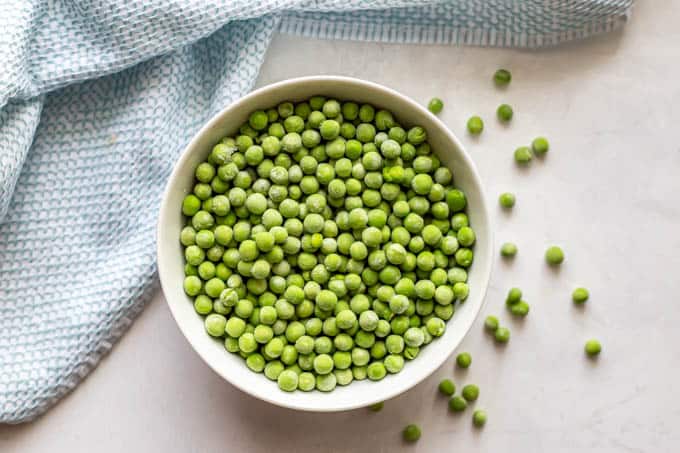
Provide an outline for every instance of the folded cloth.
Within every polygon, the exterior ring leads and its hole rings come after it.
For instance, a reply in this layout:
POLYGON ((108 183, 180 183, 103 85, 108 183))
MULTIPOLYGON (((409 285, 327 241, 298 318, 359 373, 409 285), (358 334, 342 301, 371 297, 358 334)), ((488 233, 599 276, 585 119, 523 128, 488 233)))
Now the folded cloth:
POLYGON ((633 0, 259 0, 26 0, 5 5, 0 13, 0 61, 4 62, 0 77, 0 422, 14 423, 34 419, 80 382, 117 340, 150 298, 156 287, 155 226, 161 192, 181 149, 208 118, 251 89, 274 31, 321 38, 524 47, 547 46, 611 30, 626 22, 633 0))

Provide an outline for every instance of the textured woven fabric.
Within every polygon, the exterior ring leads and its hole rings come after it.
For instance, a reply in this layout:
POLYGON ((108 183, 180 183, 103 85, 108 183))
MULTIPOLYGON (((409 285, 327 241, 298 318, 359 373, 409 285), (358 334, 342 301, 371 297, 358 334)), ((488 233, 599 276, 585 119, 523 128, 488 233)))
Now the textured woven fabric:
POLYGON ((213 114, 250 90, 273 32, 277 30, 314 37, 387 41, 533 47, 550 45, 611 30, 625 22, 633 0, 452 0, 448 1, 386 0, 42 0, 0 1, 0 156, 0 422, 24 422, 45 411, 87 374, 142 309, 155 288, 155 224, 161 192, 179 153, 198 128, 213 114))

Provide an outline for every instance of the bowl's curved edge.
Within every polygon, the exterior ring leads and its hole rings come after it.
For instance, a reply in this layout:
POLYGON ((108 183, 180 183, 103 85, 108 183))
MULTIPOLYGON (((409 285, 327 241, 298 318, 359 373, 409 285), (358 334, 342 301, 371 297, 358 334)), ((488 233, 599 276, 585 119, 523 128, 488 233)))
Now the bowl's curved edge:
POLYGON ((161 287, 166 295, 167 286, 164 282, 164 264, 166 256, 161 242, 163 224, 162 220, 168 216, 169 210, 175 208, 169 206, 169 193, 180 170, 189 157, 191 151, 206 132, 220 123, 224 117, 252 99, 260 96, 269 91, 277 90, 287 85, 317 81, 342 82, 364 85, 402 99, 413 108, 438 123, 450 141, 454 143, 470 169, 480 195, 479 204, 474 208, 481 212, 487 228, 489 245, 483 260, 475 259, 476 263, 480 261, 487 264, 481 271, 481 287, 479 296, 481 300, 474 313, 472 321, 457 343, 448 354, 433 360, 429 371, 420 375, 408 388, 398 389, 390 394, 377 396, 372 399, 338 407, 317 407, 311 408, 297 403, 286 403, 269 397, 265 394, 256 392, 234 379, 230 378, 216 368, 195 343, 179 318, 178 312, 167 296, 165 298, 176 323, 185 338, 200 357, 214 372, 245 393, 273 404, 292 409, 316 412, 335 412, 355 409, 392 398, 414 387, 435 372, 456 349, 464 337, 468 334, 486 303, 486 296, 494 261, 493 256, 493 236, 486 196, 477 168, 462 144, 449 128, 434 115, 411 98, 385 86, 373 82, 351 77, 322 75, 324 76, 307 76, 283 80, 255 90, 227 106, 211 118, 193 137, 184 149, 174 166, 163 193, 156 230, 157 244, 158 271, 161 287))

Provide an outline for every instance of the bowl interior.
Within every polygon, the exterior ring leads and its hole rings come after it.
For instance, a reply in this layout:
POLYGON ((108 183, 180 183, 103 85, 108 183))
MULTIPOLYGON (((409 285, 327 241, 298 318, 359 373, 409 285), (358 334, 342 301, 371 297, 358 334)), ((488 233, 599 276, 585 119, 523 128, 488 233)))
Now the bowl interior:
POLYGON ((393 397, 412 387, 437 369, 455 349, 471 327, 482 306, 492 264, 492 241, 488 214, 478 173, 457 139, 437 118, 412 100, 394 91, 373 83, 344 77, 319 76, 287 80, 256 90, 228 107, 213 118, 195 137, 181 156, 168 183, 161 208, 158 226, 158 259, 159 273, 166 300, 180 329, 200 356, 222 377, 249 394, 278 405, 296 409, 319 411, 335 411, 361 407, 393 397), (448 321, 446 334, 422 349, 415 360, 406 364, 400 373, 388 376, 380 382, 358 381, 329 393, 299 391, 291 393, 282 392, 274 382, 249 370, 240 356, 226 352, 222 343, 205 334, 202 318, 195 313, 192 302, 183 292, 183 253, 178 238, 184 223, 180 208, 183 197, 192 190, 194 168, 206 158, 212 147, 223 137, 235 133, 253 110, 272 107, 284 101, 301 101, 314 95, 323 95, 343 100, 352 100, 392 111, 398 122, 404 126, 421 125, 427 130, 429 142, 439 157, 453 172, 455 185, 467 193, 470 223, 476 230, 475 260, 469 272, 470 293, 466 302, 458 306, 452 319, 448 321))

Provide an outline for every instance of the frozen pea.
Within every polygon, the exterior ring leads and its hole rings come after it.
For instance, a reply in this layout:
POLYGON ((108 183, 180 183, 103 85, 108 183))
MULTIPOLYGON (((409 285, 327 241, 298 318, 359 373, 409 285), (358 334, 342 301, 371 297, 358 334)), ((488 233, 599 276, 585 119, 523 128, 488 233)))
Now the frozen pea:
POLYGON ((513 110, 511 106, 507 104, 501 104, 497 109, 496 113, 498 118, 501 122, 508 122, 512 119, 513 115, 513 110))
POLYGON ((469 118, 467 124, 467 128, 470 134, 474 135, 478 135, 482 132, 484 127, 483 120, 478 116, 473 116, 469 118))
POLYGON ((407 442, 413 443, 419 440, 421 436, 421 430, 419 426, 414 424, 408 424, 404 429, 402 433, 403 439, 407 442))
POLYGON ((519 302, 507 306, 512 315, 522 317, 526 316, 529 312, 530 308, 528 304, 524 301, 519 301, 519 302))
POLYGON ((503 257, 510 258, 514 257, 517 253, 518 249, 516 245, 515 244, 510 242, 507 242, 502 244, 501 249, 501 254, 503 257))
POLYGON ((536 137, 532 142, 531 146, 533 151, 536 156, 542 157, 548 152, 549 148, 549 144, 548 140, 544 137, 536 137))
POLYGON ((513 207, 515 203, 516 199, 514 194, 507 192, 503 192, 499 197, 499 204, 504 208, 509 209, 513 207))
POLYGON ((600 353, 602 349, 601 345, 599 341, 594 339, 590 339, 592 340, 588 340, 585 344, 584 349, 587 355, 591 357, 595 357, 600 354, 600 353))
POLYGON ((472 384, 468 384, 463 387, 461 394, 467 402, 473 402, 477 400, 480 392, 478 386, 472 384))
POLYGON ((550 246, 545 253, 545 259, 548 264, 552 266, 556 266, 560 264, 564 261, 564 254, 561 248, 557 246, 550 246))
POLYGON ((497 317, 490 315, 485 318, 484 324, 484 328, 488 331, 493 333, 494 332, 499 328, 499 321, 497 317))
POLYGON ((532 153, 530 148, 526 146, 522 146, 515 149, 514 156, 516 162, 521 165, 525 165, 529 163, 532 159, 532 153))
POLYGON ((459 396, 453 396, 449 401, 448 406, 449 404, 449 409, 453 412, 463 412, 467 407, 467 402, 463 397, 459 396))
POLYGON ((467 369, 471 364, 472 362, 472 358, 470 354, 466 352, 464 352, 457 355, 456 360, 457 365, 461 368, 467 369))
POLYGON ((575 304, 581 304, 585 303, 588 299, 589 297, 589 293, 587 289, 585 288, 580 287, 573 290, 572 295, 572 299, 575 304))
POLYGON ((443 101, 439 98, 435 97, 430 100, 428 104, 428 108, 432 113, 437 114, 441 112, 444 106, 443 101))
POLYGON ((498 327, 495 332, 494 335, 497 342, 502 343, 506 343, 509 341, 510 337, 510 332, 508 328, 502 327, 498 327))
POLYGON ((448 396, 452 396, 455 392, 455 384, 449 379, 445 379, 440 382, 440 383, 438 387, 439 391, 444 395, 448 396))
POLYGON ((511 82, 512 78, 510 71, 503 69, 498 69, 494 74, 493 78, 495 83, 499 86, 507 86, 511 82))
POLYGON ((473 412, 473 416, 472 420, 475 427, 480 428, 484 426, 486 422, 487 418, 485 411, 477 409, 473 412))

